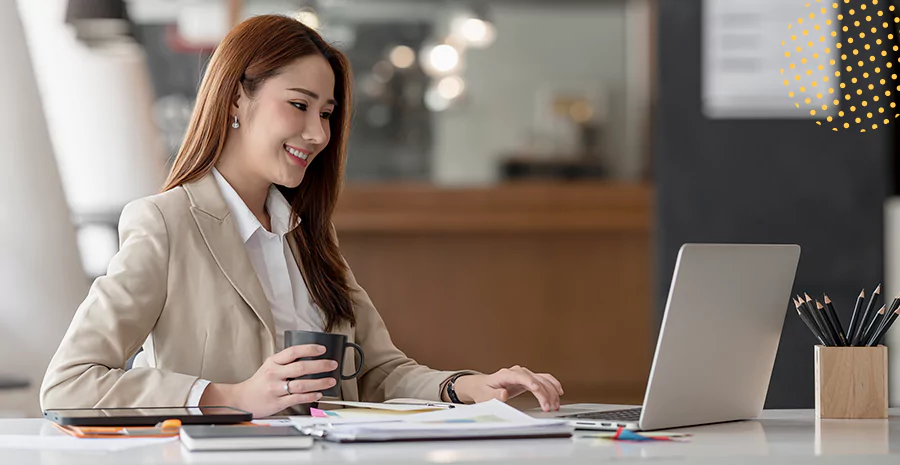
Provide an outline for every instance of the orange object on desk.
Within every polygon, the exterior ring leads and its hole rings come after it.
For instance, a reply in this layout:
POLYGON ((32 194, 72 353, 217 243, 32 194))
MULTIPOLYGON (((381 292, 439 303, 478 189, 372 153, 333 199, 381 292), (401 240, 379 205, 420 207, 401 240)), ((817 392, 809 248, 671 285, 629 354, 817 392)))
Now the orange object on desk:
POLYGON ((118 426, 105 426, 101 427, 91 426, 64 426, 54 423, 55 426, 66 434, 80 438, 135 438, 174 437, 179 435, 181 425, 181 421, 176 419, 170 419, 153 426, 134 426, 130 427, 118 426))
MULTIPOLYGON (((128 427, 124 426, 65 426, 54 423, 54 426, 66 434, 79 438, 150 438, 173 437, 179 436, 180 430, 182 424, 180 420, 174 419, 170 419, 153 426, 132 426, 128 427)), ((267 426, 249 422, 242 422, 233 426, 267 426)))

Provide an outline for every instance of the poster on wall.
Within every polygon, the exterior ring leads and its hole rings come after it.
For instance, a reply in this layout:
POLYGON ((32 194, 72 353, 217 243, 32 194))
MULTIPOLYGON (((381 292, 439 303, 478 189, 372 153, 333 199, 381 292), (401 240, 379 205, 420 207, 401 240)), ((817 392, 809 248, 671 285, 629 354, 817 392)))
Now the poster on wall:
POLYGON ((800 68, 800 60, 814 60, 816 76, 833 76, 840 62, 838 51, 835 46, 840 38, 838 27, 838 9, 833 8, 834 1, 796 0, 703 0, 702 38, 702 107, 705 117, 713 119, 775 118, 822 118, 831 114, 832 110, 821 111, 813 117, 808 111, 799 111, 789 96, 785 80, 791 77, 791 63, 800 68), (785 51, 793 54, 789 57, 785 56, 785 51))

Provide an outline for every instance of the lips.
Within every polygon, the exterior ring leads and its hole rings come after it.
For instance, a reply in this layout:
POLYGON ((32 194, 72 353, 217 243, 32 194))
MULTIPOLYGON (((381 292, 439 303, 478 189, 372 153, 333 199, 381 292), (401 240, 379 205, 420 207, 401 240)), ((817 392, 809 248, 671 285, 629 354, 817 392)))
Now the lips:
POLYGON ((310 151, 285 144, 284 147, 287 152, 292 155, 303 160, 307 160, 308 156, 312 153, 310 151))
POLYGON ((292 162, 305 168, 308 164, 308 159, 312 152, 306 150, 284 144, 284 150, 288 155, 292 162))

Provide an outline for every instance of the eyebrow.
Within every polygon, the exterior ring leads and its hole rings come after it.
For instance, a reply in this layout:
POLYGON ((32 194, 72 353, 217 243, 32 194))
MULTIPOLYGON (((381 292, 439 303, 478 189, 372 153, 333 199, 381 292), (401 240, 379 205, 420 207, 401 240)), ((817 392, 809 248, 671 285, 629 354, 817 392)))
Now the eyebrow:
MULTIPOLYGON (((320 99, 319 95, 309 90, 301 88, 290 88, 286 90, 298 92, 306 95, 314 99, 320 99)), ((326 103, 333 105, 337 105, 337 102, 333 99, 328 99, 326 103)))

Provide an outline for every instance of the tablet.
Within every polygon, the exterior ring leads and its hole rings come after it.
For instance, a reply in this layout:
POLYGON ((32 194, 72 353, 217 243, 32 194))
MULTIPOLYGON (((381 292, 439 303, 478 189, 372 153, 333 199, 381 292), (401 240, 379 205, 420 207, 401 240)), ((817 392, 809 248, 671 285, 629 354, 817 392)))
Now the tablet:
POLYGON ((82 426, 152 426, 169 419, 175 419, 180 420, 182 424, 233 424, 252 420, 252 413, 230 407, 218 406, 209 407, 162 407, 140 408, 97 408, 75 409, 49 409, 43 412, 44 418, 61 425, 82 426))

